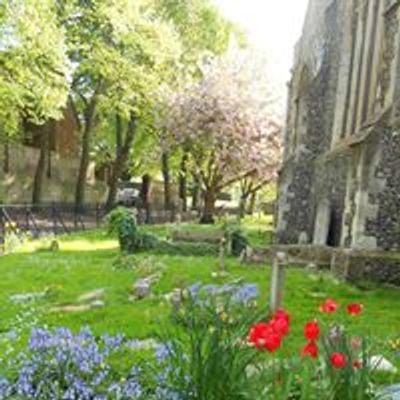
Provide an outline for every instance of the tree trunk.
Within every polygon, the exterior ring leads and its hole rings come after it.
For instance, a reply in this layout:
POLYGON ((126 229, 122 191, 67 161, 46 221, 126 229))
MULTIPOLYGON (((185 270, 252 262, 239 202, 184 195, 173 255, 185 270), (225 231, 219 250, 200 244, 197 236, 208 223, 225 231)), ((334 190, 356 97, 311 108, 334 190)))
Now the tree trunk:
POLYGON ((171 210, 171 191, 170 176, 169 159, 169 155, 167 152, 163 152, 162 155, 162 170, 164 186, 164 208, 166 211, 171 210))
POLYGON ((242 194, 240 198, 239 205, 239 216, 241 219, 245 217, 246 212, 246 208, 247 204, 248 196, 247 194, 242 194))
POLYGON ((247 212, 248 215, 253 215, 255 207, 255 205, 257 197, 257 193, 255 190, 251 195, 249 205, 247 212))
POLYGON ((216 196, 215 192, 211 189, 207 189, 204 193, 204 201, 200 223, 205 224, 212 224, 215 222, 214 219, 216 196))
POLYGON ((151 221, 151 213, 150 196, 151 182, 151 178, 149 174, 146 174, 142 176, 142 183, 141 192, 140 194, 142 206, 145 210, 146 214, 146 223, 150 223, 151 221))
POLYGON ((81 155, 78 176, 75 195, 75 201, 77 209, 81 208, 84 204, 85 200, 85 192, 87 181, 87 175, 90 159, 90 149, 92 132, 93 128, 95 109, 95 99, 93 99, 88 106, 87 104, 85 115, 85 122, 83 130, 82 139, 81 155))
POLYGON ((181 201, 182 207, 182 211, 185 212, 187 211, 187 166, 188 156, 186 152, 182 157, 180 166, 179 181, 179 197, 181 201))
POLYGON ((115 203, 118 187, 118 182, 122 175, 126 166, 132 144, 135 136, 136 128, 136 118, 132 116, 128 124, 126 131, 125 140, 122 139, 122 123, 121 118, 118 114, 116 117, 116 158, 114 162, 112 173, 109 182, 109 187, 108 196, 106 204, 106 209, 111 210, 115 203))
POLYGON ((201 187, 200 182, 197 176, 195 175, 193 175, 193 180, 192 199, 192 207, 191 205, 192 210, 199 210, 199 201, 200 189, 201 187))
POLYGON ((6 141, 6 142, 4 145, 4 158, 3 171, 6 175, 7 174, 10 172, 10 150, 8 141, 6 141))
POLYGON ((44 126, 40 134, 40 152, 38 161, 35 172, 33 184, 32 201, 33 204, 40 204, 42 200, 43 188, 43 184, 45 176, 46 168, 46 161, 48 153, 49 140, 49 136, 48 127, 44 126))

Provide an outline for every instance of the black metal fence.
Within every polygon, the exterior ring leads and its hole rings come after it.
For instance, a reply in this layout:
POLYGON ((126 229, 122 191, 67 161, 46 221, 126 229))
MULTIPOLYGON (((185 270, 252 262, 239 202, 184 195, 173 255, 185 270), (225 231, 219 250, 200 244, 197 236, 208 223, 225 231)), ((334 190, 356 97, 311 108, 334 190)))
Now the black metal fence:
MULTIPOLYGON (((0 205, 0 240, 4 237, 6 232, 18 234, 27 233, 34 237, 39 237, 52 234, 57 235, 98 228, 103 224, 107 211, 103 204, 96 204, 86 205, 78 207, 73 204, 65 203, 48 203, 38 205, 24 204, 0 205)), ((160 224, 172 222, 179 220, 182 222, 191 222, 197 220, 199 215, 197 211, 180 212, 160 210, 156 210, 151 208, 137 209, 137 218, 139 224, 160 224)))
POLYGON ((37 237, 48 234, 64 234, 99 227, 106 213, 104 208, 101 204, 89 205, 85 205, 78 208, 74 204, 54 203, 36 205, 26 204, 0 205, 0 230, 4 233, 5 231, 17 233, 25 232, 29 232, 32 236, 37 237))

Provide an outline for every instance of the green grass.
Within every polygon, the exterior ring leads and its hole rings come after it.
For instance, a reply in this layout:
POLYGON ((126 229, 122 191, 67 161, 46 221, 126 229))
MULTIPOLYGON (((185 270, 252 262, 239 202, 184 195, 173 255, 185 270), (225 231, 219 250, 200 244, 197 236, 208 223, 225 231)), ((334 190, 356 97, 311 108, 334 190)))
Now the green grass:
MULTIPOLYGON (((114 269, 113 264, 119 254, 117 242, 100 231, 60 238, 60 250, 53 252, 40 250, 41 243, 33 242, 24 247, 24 252, 0 257, 0 334, 19 324, 29 325, 30 313, 19 322, 16 316, 26 314, 26 306, 10 303, 10 296, 19 293, 48 291, 48 296, 33 303, 33 314, 37 316, 39 325, 66 326, 76 331, 83 325, 89 325, 95 334, 122 332, 130 338, 143 338, 153 336, 159 325, 168 323, 169 308, 162 297, 176 287, 186 286, 200 281, 204 283, 216 282, 210 274, 218 269, 218 260, 211 257, 185 257, 159 256, 143 253, 135 256, 138 261, 149 257, 165 265, 165 271, 160 281, 154 288, 154 298, 137 302, 129 301, 132 285, 141 273, 133 270, 114 269), (84 312, 72 313, 51 312, 52 307, 62 304, 75 303, 78 296, 99 288, 105 288, 105 307, 84 312)), ((373 335, 381 339, 400 336, 400 290, 377 287, 367 292, 339 282, 327 275, 321 277, 307 273, 303 270, 292 268, 287 271, 284 301, 285 308, 291 313, 293 320, 292 332, 287 342, 287 352, 298 352, 304 341, 302 337, 302 327, 305 322, 316 317, 324 320, 317 310, 320 303, 326 298, 333 298, 342 304, 359 301, 365 305, 365 313, 348 321, 355 330, 373 335)), ((257 284, 261 293, 259 305, 267 312, 268 292, 270 281, 270 268, 242 266, 236 259, 231 258, 226 261, 230 276, 225 281, 240 278, 248 282, 257 284)), ((151 227, 152 232, 162 233, 167 227, 151 227)), ((342 313, 341 321, 345 322, 347 317, 342 313)))

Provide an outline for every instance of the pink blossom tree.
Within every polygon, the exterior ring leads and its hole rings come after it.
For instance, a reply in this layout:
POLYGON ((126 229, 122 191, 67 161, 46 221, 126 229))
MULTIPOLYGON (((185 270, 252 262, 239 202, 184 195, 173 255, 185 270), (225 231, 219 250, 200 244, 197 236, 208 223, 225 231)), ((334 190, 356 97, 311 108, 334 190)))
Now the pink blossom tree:
POLYGON ((245 50, 234 50, 219 58, 212 59, 203 64, 201 80, 186 85, 183 89, 168 96, 166 109, 162 119, 163 128, 170 133, 172 139, 168 143, 179 144, 188 155, 188 164, 201 185, 203 196, 202 223, 212 223, 214 219, 215 205, 218 195, 229 186, 247 177, 259 177, 261 181, 273 179, 277 172, 281 158, 281 147, 280 132, 274 111, 275 100, 267 78, 265 61, 257 53, 245 50))

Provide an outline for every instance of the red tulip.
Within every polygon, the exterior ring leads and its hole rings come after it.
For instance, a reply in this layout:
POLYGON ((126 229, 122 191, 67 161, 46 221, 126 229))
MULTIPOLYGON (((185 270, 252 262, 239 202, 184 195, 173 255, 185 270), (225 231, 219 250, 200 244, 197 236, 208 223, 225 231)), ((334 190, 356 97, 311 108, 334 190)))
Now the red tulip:
POLYGON ((317 340, 319 337, 320 333, 320 329, 319 325, 317 321, 311 321, 306 324, 304 328, 304 334, 305 338, 311 341, 317 340))
POLYGON ((273 352, 279 348, 281 344, 281 335, 275 332, 271 324, 263 323, 258 323, 253 326, 250 331, 248 339, 250 343, 254 345, 260 350, 264 349, 273 352))
POLYGON ((270 325, 262 322, 263 323, 258 323, 252 326, 250 330, 249 336, 248 338, 249 342, 256 346, 258 349, 262 349, 264 347, 265 341, 265 337, 269 335, 272 331, 272 329, 270 325))
POLYGON ((287 335, 289 331, 289 324, 287 320, 287 319, 280 317, 282 318, 275 318, 270 322, 271 326, 276 333, 283 337, 287 335))
POLYGON ((270 333, 265 339, 265 343, 264 348, 270 352, 273 352, 280 348, 282 338, 281 337, 279 334, 275 333, 270 333))
POLYGON ((285 319, 289 325, 290 321, 290 317, 289 314, 282 309, 280 309, 276 311, 273 317, 273 319, 285 319))
POLYGON ((345 354, 337 352, 333 352, 335 353, 332 353, 330 358, 331 364, 334 368, 340 369, 345 367, 347 362, 345 354))
POLYGON ((362 304, 354 303, 353 304, 349 304, 347 307, 347 310, 348 314, 353 316, 357 315, 361 313, 363 309, 363 305, 362 304))
POLYGON ((318 348, 317 344, 313 341, 312 341, 307 344, 304 347, 301 354, 303 358, 308 356, 312 358, 317 358, 318 356, 318 348))
POLYGON ((327 299, 320 307, 320 311, 324 312, 325 313, 332 313, 336 312, 339 307, 339 305, 333 300, 331 299, 327 299))

